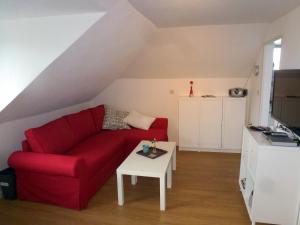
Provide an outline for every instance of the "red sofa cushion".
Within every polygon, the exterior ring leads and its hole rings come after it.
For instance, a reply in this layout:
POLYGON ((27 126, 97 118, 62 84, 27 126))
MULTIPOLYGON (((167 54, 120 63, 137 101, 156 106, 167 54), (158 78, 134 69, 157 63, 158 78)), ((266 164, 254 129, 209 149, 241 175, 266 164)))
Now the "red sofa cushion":
POLYGON ((168 128, 168 119, 164 118, 156 118, 156 119, 152 124, 150 128, 151 129, 163 129, 167 130, 168 128))
POLYGON ((94 134, 97 132, 95 124, 91 113, 90 110, 83 110, 83 111, 65 116, 66 120, 68 121, 69 125, 74 133, 75 137, 77 143, 94 134))
POLYGON ((103 122, 105 111, 104 105, 99 105, 99 106, 92 108, 90 108, 90 110, 92 114, 94 121, 97 131, 101 131, 102 129, 103 122))
POLYGON ((160 129, 140 130, 142 129, 133 129, 132 132, 128 132, 126 135, 126 139, 128 144, 137 146, 141 140, 153 140, 154 138, 158 141, 165 141, 167 140, 167 136, 165 131, 160 129))
POLYGON ((63 118, 59 118, 40 127, 31 129, 25 131, 25 135, 28 141, 33 152, 44 153, 62 154, 69 150, 75 143, 75 138, 73 133, 67 121, 63 118))
POLYGON ((153 140, 154 138, 158 141, 168 141, 167 130, 161 129, 155 129, 143 130, 134 128, 130 130, 122 130, 110 131, 106 130, 99 133, 105 135, 114 135, 120 137, 124 137, 126 143, 124 147, 125 157, 129 155, 132 151, 139 143, 142 140, 153 140))
POLYGON ((97 134, 80 143, 70 150, 67 154, 71 156, 76 156, 84 159, 86 167, 85 173, 88 177, 93 175, 97 171, 104 167, 106 163, 110 163, 110 160, 116 155, 124 155, 124 152, 122 151, 124 144, 124 138, 117 136, 112 133, 104 135, 102 131, 100 134, 97 134))
POLYGON ((154 138, 158 141, 166 141, 168 140, 167 131, 162 129, 153 129, 145 130, 134 128, 133 128, 129 130, 119 130, 111 131, 107 130, 100 132, 100 135, 113 135, 117 136, 122 137, 127 141, 125 142, 131 146, 135 146, 138 145, 141 140, 153 140, 154 138))

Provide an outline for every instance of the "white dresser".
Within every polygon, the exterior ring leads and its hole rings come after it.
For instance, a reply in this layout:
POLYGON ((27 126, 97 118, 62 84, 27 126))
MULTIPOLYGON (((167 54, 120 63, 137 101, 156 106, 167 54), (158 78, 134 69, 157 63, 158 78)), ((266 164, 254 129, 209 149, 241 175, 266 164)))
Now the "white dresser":
POLYGON ((242 131, 245 124, 246 102, 246 98, 214 97, 216 98, 188 97, 181 97, 179 100, 179 150, 193 150, 197 151, 202 150, 210 151, 209 150, 240 152, 242 143, 242 131))
POLYGON ((300 190, 300 147, 286 147, 272 146, 261 133, 248 130, 247 128, 244 128, 243 135, 243 142, 239 182, 241 190, 252 224, 258 222, 262 223, 288 225, 299 225, 300 190))

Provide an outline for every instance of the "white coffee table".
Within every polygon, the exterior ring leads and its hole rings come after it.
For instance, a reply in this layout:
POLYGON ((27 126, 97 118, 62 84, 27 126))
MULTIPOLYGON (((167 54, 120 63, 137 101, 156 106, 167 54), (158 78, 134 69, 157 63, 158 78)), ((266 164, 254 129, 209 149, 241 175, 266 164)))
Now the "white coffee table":
POLYGON ((124 205, 124 192, 123 175, 131 175, 131 181, 132 185, 137 185, 137 176, 150 177, 160 178, 160 210, 164 211, 166 207, 166 193, 165 189, 166 183, 166 173, 167 175, 167 187, 171 189, 172 183, 172 169, 176 170, 176 142, 157 142, 156 147, 165 150, 169 152, 155 159, 152 159, 136 154, 136 152, 142 149, 142 145, 147 144, 152 144, 148 141, 141 141, 137 147, 133 151, 126 159, 117 169, 117 177, 118 199, 118 205, 124 205))

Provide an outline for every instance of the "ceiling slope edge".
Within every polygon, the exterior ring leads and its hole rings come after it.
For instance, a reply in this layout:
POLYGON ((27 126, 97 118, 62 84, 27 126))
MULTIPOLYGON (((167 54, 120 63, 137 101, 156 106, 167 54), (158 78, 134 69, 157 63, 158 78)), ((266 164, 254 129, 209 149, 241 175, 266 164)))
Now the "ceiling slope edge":
POLYGON ((71 46, 57 58, 0 114, 0 123, 6 122, 31 116, 43 113, 89 101, 99 94, 103 89, 109 85, 116 79, 123 76, 123 72, 136 56, 141 48, 145 45, 155 32, 156 28, 152 23, 138 12, 125 0, 121 0, 107 11, 106 15, 89 29, 71 46))
POLYGON ((30 85, 35 80, 41 75, 43 71, 61 55, 75 42, 95 23, 106 13, 102 12, 100 13, 92 13, 76 15, 60 16, 54 16, 39 18, 20 19, 0 21, 0 30, 2 34, 0 38, 0 72, 1 76, 0 89, 0 121, 1 123, 13 108, 14 102, 30 85))

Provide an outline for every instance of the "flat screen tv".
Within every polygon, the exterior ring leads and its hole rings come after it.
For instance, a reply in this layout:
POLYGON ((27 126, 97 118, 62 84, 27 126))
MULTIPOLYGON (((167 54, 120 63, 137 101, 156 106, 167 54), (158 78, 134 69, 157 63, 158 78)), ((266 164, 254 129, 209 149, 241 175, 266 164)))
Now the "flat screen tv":
POLYGON ((273 87, 273 91, 272 89, 273 94, 271 106, 271 116, 280 123, 285 126, 292 131, 298 136, 300 136, 300 70, 279 70, 274 72, 273 87))

